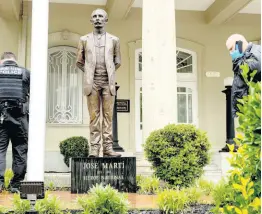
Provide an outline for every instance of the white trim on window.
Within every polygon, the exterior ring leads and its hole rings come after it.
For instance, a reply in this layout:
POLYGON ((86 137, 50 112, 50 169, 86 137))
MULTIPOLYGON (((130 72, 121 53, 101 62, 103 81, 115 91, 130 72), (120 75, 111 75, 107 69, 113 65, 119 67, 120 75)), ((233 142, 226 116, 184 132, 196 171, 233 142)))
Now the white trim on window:
POLYGON ((82 84, 83 80, 83 72, 78 69, 75 64, 76 56, 77 49, 72 47, 64 46, 57 46, 49 49, 48 54, 48 78, 47 97, 48 95, 47 104, 47 124, 67 124, 78 125, 83 123, 83 92, 82 84))
MULTIPOLYGON (((177 52, 176 52, 178 56, 179 51, 180 52, 184 52, 183 53, 189 54, 192 61, 192 73, 181 73, 177 72, 177 81, 197 81, 197 56, 195 52, 188 50, 180 48, 177 48, 177 52)), ((177 67, 179 64, 178 59, 177 61, 177 67)))
POLYGON ((142 130, 141 111, 140 109, 142 104, 141 103, 140 97, 142 92, 141 93, 142 85, 142 80, 140 79, 136 80, 135 81, 135 125, 135 132, 136 146, 136 150, 137 152, 141 152, 143 151, 142 146, 142 130))
POLYGON ((140 54, 142 57, 142 48, 138 49, 136 49, 135 54, 135 63, 136 61, 135 66, 135 78, 136 80, 140 79, 141 81, 142 77, 142 71, 141 69, 142 67, 139 68, 139 63, 140 65, 139 58, 140 54))
MULTIPOLYGON (((177 60, 177 66, 184 62, 186 62, 184 67, 192 68, 191 73, 189 69, 185 71, 189 73, 181 73, 177 72, 177 87, 184 87, 193 91, 189 93, 192 94, 192 124, 197 127, 199 126, 198 115, 198 102, 197 79, 197 55, 195 52, 181 48, 177 48, 177 56, 181 51, 185 56, 185 58, 181 60, 177 60)), ((142 130, 141 128, 142 124, 140 118, 140 88, 142 88, 142 73, 139 68, 139 54, 142 55, 142 48, 140 48, 135 50, 135 127, 136 151, 142 151, 141 142, 142 144, 142 130)), ((188 108, 188 94, 186 103, 188 108)), ((189 113, 187 108, 187 119, 189 113)), ((178 95, 173 95, 176 96, 178 95)))
MULTIPOLYGON (((188 89, 190 89, 193 91, 190 94, 192 94, 192 123, 189 123, 195 125, 197 128, 198 126, 198 98, 197 87, 197 83, 192 81, 190 82, 177 82, 177 87, 184 87, 188 89)), ((187 119, 189 115, 188 109, 187 110, 187 119)), ((188 93, 186 93, 187 94, 188 96, 188 93)), ((188 98, 187 101, 188 102, 188 98)), ((188 105, 188 103, 186 104, 188 105)), ((178 93, 179 95, 179 92, 178 93)))

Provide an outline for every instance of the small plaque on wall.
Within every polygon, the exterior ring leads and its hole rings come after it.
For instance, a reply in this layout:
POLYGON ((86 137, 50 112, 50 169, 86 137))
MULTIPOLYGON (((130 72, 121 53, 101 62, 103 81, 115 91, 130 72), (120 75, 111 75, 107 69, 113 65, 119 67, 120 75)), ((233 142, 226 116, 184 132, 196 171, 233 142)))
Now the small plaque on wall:
POLYGON ((117 105, 117 112, 128 113, 130 112, 130 100, 121 99, 117 99, 116 103, 117 105))

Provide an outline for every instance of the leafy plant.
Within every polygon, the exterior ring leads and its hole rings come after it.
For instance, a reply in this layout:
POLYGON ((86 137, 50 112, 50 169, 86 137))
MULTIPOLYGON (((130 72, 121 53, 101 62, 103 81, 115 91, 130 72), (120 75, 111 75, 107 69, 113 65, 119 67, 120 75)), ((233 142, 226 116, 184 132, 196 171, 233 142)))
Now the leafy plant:
POLYGON ((237 153, 233 153, 234 145, 228 145, 230 149, 232 156, 229 160, 231 165, 234 168, 230 171, 229 184, 232 188, 232 193, 233 201, 229 204, 220 204, 220 212, 231 214, 255 214, 261 212, 261 162, 260 158, 261 154, 261 83, 252 81, 256 71, 249 74, 249 69, 246 64, 241 66, 243 78, 249 87, 249 94, 239 101, 238 107, 240 111, 238 114, 239 118, 239 126, 237 130, 240 134, 236 137, 235 141, 239 148, 237 153))
POLYGON ((127 214, 128 212, 129 206, 129 202, 127 199, 127 195, 119 192, 110 186, 108 185, 104 187, 102 184, 95 184, 97 185, 92 188, 91 188, 88 195, 80 197, 77 199, 78 203, 84 210, 83 214, 98 214, 96 213, 103 214, 127 214))
POLYGON ((157 201, 160 209, 166 213, 176 213, 185 209, 189 206, 198 203, 202 193, 199 189, 195 187, 190 187, 192 188, 187 188, 177 189, 179 188, 173 189, 168 189, 161 191, 158 195, 157 201))
POLYGON ((50 195, 49 192, 45 192, 45 198, 41 200, 38 200, 35 205, 35 210, 39 212, 39 214, 63 214, 62 208, 61 207, 61 203, 58 197, 56 196, 50 195))
POLYGON ((0 207, 0 214, 5 214, 9 212, 9 210, 3 206, 1 204, 0 207))
POLYGON ((139 186, 139 193, 146 194, 153 194, 157 193, 160 187, 160 182, 159 178, 158 178, 154 176, 144 176, 139 178, 137 182, 137 186, 139 186))
POLYGON ((215 187, 215 186, 214 182, 205 180, 206 179, 200 178, 196 183, 196 187, 200 188, 206 195, 210 195, 214 189, 215 187))
POLYGON ((19 214, 24 214, 28 211, 29 211, 31 207, 30 205, 30 201, 28 200, 23 200, 21 199, 19 194, 14 194, 13 197, 13 209, 14 213, 19 214))
POLYGON ((166 213, 176 213, 176 212, 184 210, 190 203, 190 199, 186 192, 184 191, 179 191, 177 188, 176 190, 170 189, 166 189, 158 194, 157 203, 158 201, 159 209, 165 212, 166 213))
POLYGON ((56 187, 53 181, 49 181, 46 186, 46 188, 50 191, 55 191, 56 189, 56 187))
POLYGON ((144 177, 143 175, 136 175, 136 181, 138 185, 144 177))
POLYGON ((64 161, 67 166, 69 167, 69 159, 73 157, 88 157, 89 152, 89 148, 88 141, 86 138, 79 136, 81 137, 71 137, 66 139, 59 144, 60 152, 64 157, 64 161))
POLYGON ((188 198, 188 203, 190 204, 194 204, 198 203, 200 198, 202 195, 202 191, 196 187, 189 187, 191 188, 186 188, 181 191, 184 191, 185 192, 188 198))
POLYGON ((170 124, 161 129, 152 132, 149 137, 148 137, 144 146, 145 154, 147 158, 152 164, 156 176, 172 185, 182 187, 187 187, 193 184, 195 180, 199 178, 203 174, 203 170, 204 166, 208 164, 210 159, 210 156, 208 152, 210 148, 210 143, 207 138, 206 134, 193 126, 188 124, 180 124, 178 125, 170 124))
POLYGON ((12 170, 13 169, 6 169, 4 176, 4 185, 5 189, 9 189, 8 188, 10 184, 11 179, 13 178, 14 174, 12 170))
POLYGON ((229 185, 228 181, 227 181, 224 179, 222 179, 215 185, 213 191, 212 189, 211 195, 215 204, 215 206, 212 211, 215 213, 219 213, 220 212, 219 209, 221 206, 224 206, 228 204, 230 205, 232 204, 234 199, 233 194, 233 189, 231 185, 229 185))

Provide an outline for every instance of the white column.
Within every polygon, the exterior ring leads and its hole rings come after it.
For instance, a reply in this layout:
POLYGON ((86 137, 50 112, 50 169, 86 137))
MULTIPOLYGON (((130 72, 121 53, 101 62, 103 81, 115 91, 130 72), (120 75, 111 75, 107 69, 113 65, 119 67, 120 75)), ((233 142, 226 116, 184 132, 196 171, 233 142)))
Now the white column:
POLYGON ((30 97, 30 109, 29 132, 28 168, 28 176, 27 174, 28 181, 44 181, 44 165, 45 143, 46 119, 46 100, 47 78, 47 66, 48 44, 48 27, 49 5, 49 0, 32 0, 32 28, 31 51, 31 74, 30 97))
POLYGON ((145 141, 151 132, 157 129, 162 128, 170 123, 176 123, 177 119, 177 105, 176 60, 176 40, 175 17, 175 0, 143 0, 143 24, 142 37, 143 59, 142 84, 143 92, 143 143, 145 141))

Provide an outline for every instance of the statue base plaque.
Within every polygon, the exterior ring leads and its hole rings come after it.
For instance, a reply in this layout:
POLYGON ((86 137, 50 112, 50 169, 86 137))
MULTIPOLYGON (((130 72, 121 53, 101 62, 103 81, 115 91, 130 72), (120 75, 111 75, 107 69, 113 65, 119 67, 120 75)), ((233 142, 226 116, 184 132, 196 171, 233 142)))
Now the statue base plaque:
POLYGON ((121 157, 117 158, 105 157, 87 158, 72 158, 71 163, 71 193, 76 193, 80 194, 83 193, 87 193, 90 188, 97 184, 109 185, 116 189, 120 192, 125 192, 136 193, 136 157, 121 157))

